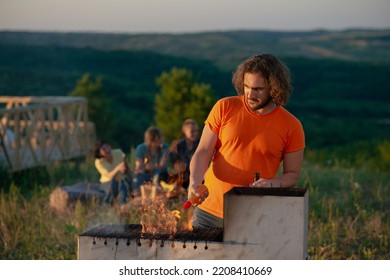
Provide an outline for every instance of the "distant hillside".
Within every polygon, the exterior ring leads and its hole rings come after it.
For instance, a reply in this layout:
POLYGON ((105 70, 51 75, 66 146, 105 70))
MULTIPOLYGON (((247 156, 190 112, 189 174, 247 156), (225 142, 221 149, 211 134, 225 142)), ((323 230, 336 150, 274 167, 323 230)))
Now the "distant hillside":
POLYGON ((0 32, 0 44, 16 44, 46 46, 51 45, 74 47, 80 48, 89 47, 104 50, 133 50, 152 51, 158 53, 195 59, 206 59, 230 71, 239 61, 248 56, 260 53, 273 53, 279 56, 300 56, 310 58, 328 58, 352 61, 390 62, 390 29, 385 30, 355 30, 333 31, 320 30, 303 32, 245 31, 209 32, 199 33, 171 34, 128 34, 96 33, 48 33, 26 32, 0 32))
POLYGON ((254 31, 187 34, 178 35, 162 34, 140 34, 136 35, 116 34, 0 32, 0 95, 67 95, 84 73, 102 77, 104 91, 111 100, 117 121, 113 138, 126 150, 142 141, 144 130, 154 122, 154 98, 158 88, 154 80, 164 71, 169 71, 173 66, 191 70, 201 82, 210 84, 218 97, 235 94, 231 82, 231 75, 238 62, 252 53, 267 52, 277 53, 292 71, 294 91, 287 108, 301 120, 305 128, 308 148, 314 149, 344 145, 352 146, 355 142, 389 139, 390 101, 390 62, 389 45, 390 31, 354 31, 339 32, 320 31, 293 33, 254 31))
POLYGON ((177 57, 144 51, 102 50, 91 48, 80 48, 46 45, 42 46, 32 45, 0 45, 0 70, 5 73, 0 76, 0 94, 19 95, 65 95, 74 88, 76 80, 84 73, 102 76, 105 81, 109 83, 110 94, 119 95, 128 92, 143 94, 153 98, 157 88, 155 80, 164 71, 169 71, 173 67, 190 69, 202 80, 221 90, 231 89, 230 82, 230 76, 224 80, 221 71, 210 62, 203 60, 193 60, 183 57, 177 57))
POLYGON ((68 95, 75 87, 77 82, 84 73, 88 73, 93 77, 102 77, 103 90, 112 102, 112 110, 117 120, 117 125, 115 129, 115 135, 105 135, 106 139, 115 139, 124 147, 129 148, 131 144, 135 145, 143 139, 144 130, 150 125, 154 123, 154 99, 158 89, 156 80, 164 71, 169 72, 173 67, 190 69, 201 82, 210 84, 218 96, 234 94, 233 88, 230 81, 230 75, 220 71, 216 66, 206 61, 175 57, 143 51, 110 51, 87 48, 75 48, 56 46, 0 45, 0 95, 21 96, 59 96, 68 95))

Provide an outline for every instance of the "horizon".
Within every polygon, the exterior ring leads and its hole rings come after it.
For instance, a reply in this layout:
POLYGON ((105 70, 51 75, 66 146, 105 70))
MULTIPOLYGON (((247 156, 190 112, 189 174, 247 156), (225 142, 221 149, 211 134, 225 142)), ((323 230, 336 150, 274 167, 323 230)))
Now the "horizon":
POLYGON ((338 29, 322 28, 303 30, 296 30, 262 29, 237 29, 215 30, 196 31, 178 32, 151 31, 139 32, 113 31, 107 31, 79 30, 75 31, 69 30, 24 30, 0 29, 0 33, 43 33, 50 34, 48 33, 57 34, 93 34, 116 35, 166 35, 207 34, 218 33, 241 32, 256 32, 279 33, 303 33, 326 32, 342 32, 365 31, 371 31, 378 32, 383 31, 385 32, 390 31, 390 27, 378 28, 366 28, 362 27, 360 28, 346 28, 338 29))
POLYGON ((55 0, 37 0, 33 1, 25 0, 0 0, 0 30, 14 32, 50 32, 73 33, 109 33, 144 34, 167 33, 174 34, 220 32, 236 30, 263 30, 273 32, 303 32, 319 30, 339 31, 353 29, 390 29, 390 0, 353 0, 341 2, 337 0, 319 0, 314 2, 310 0, 297 0, 292 3, 281 0, 272 1, 246 0, 235 2, 199 0, 195 2, 188 0, 168 0, 164 1, 152 0, 100 0, 97 5, 95 0, 71 0, 67 1, 55 0))

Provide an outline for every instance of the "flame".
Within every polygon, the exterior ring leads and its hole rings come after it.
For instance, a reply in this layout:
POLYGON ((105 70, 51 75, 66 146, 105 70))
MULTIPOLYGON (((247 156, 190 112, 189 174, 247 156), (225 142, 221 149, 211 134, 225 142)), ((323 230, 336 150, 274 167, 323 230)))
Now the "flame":
POLYGON ((142 232, 144 233, 159 234, 157 233, 172 234, 176 234, 178 221, 181 218, 180 211, 176 210, 171 211, 166 207, 165 202, 165 196, 156 195, 156 188, 150 183, 146 183, 141 186, 141 202, 142 200, 141 208, 139 209, 141 213, 140 217, 140 221, 142 226, 142 232))
POLYGON ((142 232, 144 233, 159 234, 157 233, 171 234, 175 234, 177 230, 177 224, 180 217, 180 212, 177 210, 170 211, 165 205, 163 199, 156 199, 151 203, 144 204, 141 210, 142 212, 141 218, 142 232))
POLYGON ((193 222, 192 220, 193 208, 191 208, 190 210, 189 208, 187 221, 185 227, 185 228, 190 231, 193 231, 192 222, 193 222))
MULTIPOLYGON (((163 234, 174 235, 180 226, 183 229, 192 231, 191 219, 192 217, 192 210, 183 213, 178 210, 170 210, 166 205, 168 198, 163 194, 161 195, 151 183, 144 183, 141 187, 141 204, 138 209, 140 216, 140 222, 142 226, 142 233, 159 234, 163 234)), ((178 202, 177 206, 182 205, 182 202, 178 202)))

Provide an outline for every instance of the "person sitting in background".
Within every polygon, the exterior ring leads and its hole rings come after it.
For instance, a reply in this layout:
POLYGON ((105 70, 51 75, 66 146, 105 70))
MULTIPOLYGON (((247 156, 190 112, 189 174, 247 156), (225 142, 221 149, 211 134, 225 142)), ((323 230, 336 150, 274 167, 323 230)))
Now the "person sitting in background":
POLYGON ((173 141, 170 147, 170 151, 168 155, 168 159, 171 167, 169 170, 170 179, 170 183, 175 180, 176 183, 176 192, 181 193, 182 188, 187 189, 189 184, 189 178, 190 172, 189 168, 191 159, 198 145, 199 141, 199 127, 197 123, 192 119, 188 119, 183 122, 182 129, 182 133, 184 137, 178 140, 173 141))
POLYGON ((152 181, 154 186, 160 186, 159 182, 162 180, 167 181, 166 154, 169 148, 168 144, 163 142, 163 135, 159 128, 152 126, 145 131, 144 138, 144 142, 138 145, 135 150, 135 169, 134 171, 135 175, 133 183, 134 188, 139 191, 141 186, 143 183, 152 181))
POLYGON ((95 166, 100 175, 101 190, 105 191, 105 197, 104 199, 107 204, 112 204, 118 195, 120 190, 121 194, 120 199, 120 204, 125 204, 126 202, 128 191, 126 176, 130 174, 130 170, 126 161, 124 152, 120 149, 112 149, 110 145, 105 141, 98 141, 95 145, 94 151, 95 161, 95 166))

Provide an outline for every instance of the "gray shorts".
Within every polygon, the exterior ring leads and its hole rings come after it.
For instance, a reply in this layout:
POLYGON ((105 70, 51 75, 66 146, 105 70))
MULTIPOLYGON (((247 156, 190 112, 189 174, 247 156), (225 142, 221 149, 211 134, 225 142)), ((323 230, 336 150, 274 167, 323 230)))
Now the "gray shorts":
POLYGON ((192 218, 191 222, 193 227, 218 227, 222 228, 223 226, 223 219, 220 218, 200 209, 197 207, 195 207, 192 218))

